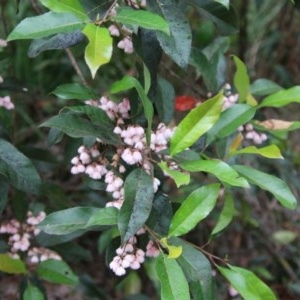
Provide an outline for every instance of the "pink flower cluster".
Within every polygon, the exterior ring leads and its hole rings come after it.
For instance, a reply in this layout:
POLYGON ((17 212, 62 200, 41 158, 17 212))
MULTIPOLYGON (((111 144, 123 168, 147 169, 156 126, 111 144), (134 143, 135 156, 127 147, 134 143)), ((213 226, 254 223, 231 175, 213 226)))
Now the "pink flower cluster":
POLYGON ((15 219, 11 219, 8 223, 1 224, 0 229, 0 234, 8 234, 8 244, 10 247, 10 252, 11 256, 15 258, 19 258, 19 252, 27 252, 27 256, 28 260, 32 263, 37 263, 40 261, 46 260, 51 258, 58 259, 62 259, 59 255, 52 251, 48 249, 44 248, 39 248, 35 247, 31 248, 31 242, 34 238, 40 231, 36 226, 42 221, 43 221, 46 215, 44 212, 40 212, 36 217, 30 211, 27 213, 27 217, 26 222, 22 223, 15 219))
POLYGON ((131 268, 131 269, 135 270, 139 269, 141 265, 145 260, 145 256, 154 257, 158 256, 159 252, 158 248, 156 247, 154 243, 150 240, 146 247, 146 253, 141 249, 137 247, 137 236, 139 235, 145 233, 144 228, 138 231, 137 235, 132 237, 125 245, 120 247, 116 249, 116 255, 113 259, 109 265, 110 268, 116 275, 121 276, 125 274, 127 268, 131 268))
POLYGON ((238 94, 232 94, 231 88, 230 84, 226 83, 224 88, 223 105, 222 109, 223 111, 227 109, 237 103, 238 98, 238 94))
POLYGON ((264 133, 260 133, 254 130, 253 125, 249 123, 244 126, 240 126, 238 130, 241 132, 245 131, 244 135, 245 139, 252 140, 254 144, 260 145, 268 139, 267 135, 264 133))
MULTIPOLYGON (((99 101, 93 100, 86 101, 86 104, 96 106, 105 111, 111 120, 115 121, 116 125, 114 129, 114 133, 120 136, 123 143, 115 148, 112 158, 99 151, 102 145, 100 140, 90 148, 83 146, 79 147, 78 151, 78 155, 71 159, 72 166, 71 171, 72 174, 86 173, 91 179, 103 179, 106 184, 106 191, 112 195, 113 201, 107 203, 107 206, 121 207, 124 199, 124 191, 122 174, 125 172, 128 165, 137 165, 144 169, 150 175, 152 175, 152 169, 151 156, 152 152, 156 153, 159 157, 159 152, 167 148, 167 145, 174 132, 174 128, 169 128, 163 124, 159 124, 156 131, 151 133, 151 144, 147 146, 145 129, 139 125, 126 125, 124 120, 129 119, 130 103, 128 99, 124 98, 120 103, 116 103, 110 100, 106 97, 101 97, 99 101)), ((157 178, 153 177, 153 184, 155 193, 161 183, 157 178)))
MULTIPOLYGON (((14 109, 15 106, 14 105, 11 101, 11 100, 10 96, 3 96, 5 97, 0 97, 0 107, 4 107, 5 109, 10 110, 14 109)), ((7 42, 5 40, 1 39, 0 40, 0 48, 5 47, 7 46, 7 42)), ((0 74, 0 84, 3 83, 4 80, 2 76, 0 74)))

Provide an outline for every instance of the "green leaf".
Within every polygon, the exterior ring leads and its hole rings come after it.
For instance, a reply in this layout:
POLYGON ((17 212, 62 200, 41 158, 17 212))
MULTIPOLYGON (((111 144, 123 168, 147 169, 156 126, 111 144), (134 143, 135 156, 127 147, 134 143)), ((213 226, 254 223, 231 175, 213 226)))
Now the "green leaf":
POLYGON ((220 232, 228 226, 231 222, 233 218, 235 211, 233 198, 231 194, 227 193, 226 193, 224 197, 224 205, 222 210, 219 216, 217 223, 214 228, 211 234, 211 236, 215 235, 220 232))
POLYGON ((255 108, 247 104, 236 104, 222 112, 218 121, 207 133, 207 138, 206 143, 209 144, 217 138, 222 138, 228 136, 237 130, 240 126, 245 124, 250 121, 253 117, 255 113, 255 108))
POLYGON ((273 94, 268 96, 262 100, 263 101, 259 104, 259 108, 264 107, 282 107, 289 104, 294 102, 299 103, 300 103, 300 86, 295 86, 293 87, 285 90, 281 90, 273 94))
POLYGON ((89 19, 87 15, 78 0, 40 0, 41 3, 50 10, 57 13, 71 13, 75 15, 85 21, 89 21, 89 19))
POLYGON ((26 267, 23 261, 19 259, 15 259, 10 256, 9 254, 5 254, 1 253, 0 256, 0 271, 11 274, 26 274, 27 272, 26 267))
POLYGON ((149 70, 145 63, 143 63, 143 72, 144 84, 144 88, 145 94, 148 94, 149 91, 151 86, 151 75, 149 70))
POLYGON ((162 236, 166 236, 169 230, 170 225, 173 214, 172 206, 171 202, 169 198, 165 193, 158 191, 155 195, 151 212, 146 224, 146 225, 159 235, 162 236))
POLYGON ((191 193, 179 208, 176 212, 172 219, 168 236, 170 237, 175 236, 179 236, 189 232, 203 219, 209 214, 214 207, 216 203, 220 186, 219 184, 210 184, 197 189, 191 193))
POLYGON ((278 92, 278 91, 283 90, 283 88, 274 82, 270 80, 262 78, 256 80, 251 84, 250 89, 251 93, 256 96, 263 96, 278 92))
POLYGON ((283 245, 287 245, 291 243, 297 238, 298 234, 295 232, 288 230, 277 230, 279 231, 275 231, 272 235, 272 239, 277 243, 283 245))
POLYGON ((36 39, 31 41, 27 54, 28 54, 28 57, 32 58, 37 56, 42 52, 47 50, 58 49, 64 49, 72 46, 77 44, 83 40, 84 36, 80 30, 76 30, 70 33, 59 33, 53 36, 42 39, 36 39))
POLYGON ((151 176, 147 174, 144 170, 137 168, 130 173, 127 177, 124 184, 124 188, 125 196, 124 201, 120 210, 118 220, 118 225, 121 237, 122 244, 126 242, 144 225, 148 218, 150 214, 154 195, 153 184, 151 176))
POLYGON ((161 244, 167 249, 168 254, 168 258, 178 258, 182 253, 182 247, 181 245, 177 246, 171 245, 169 244, 167 238, 163 237, 165 238, 160 239, 161 244))
POLYGON ((171 57, 180 67, 185 68, 188 63, 191 49, 192 35, 191 30, 189 24, 180 8, 177 3, 171 0, 165 0, 162 5, 159 5, 164 17, 167 21, 169 25, 170 29, 171 35, 167 35, 164 33, 157 32, 157 37, 160 44, 165 53, 171 57))
POLYGON ((99 127, 84 119, 79 116, 72 114, 68 114, 64 113, 53 117, 46 121, 39 126, 44 127, 48 127, 55 128, 59 129, 68 135, 75 138, 84 137, 90 136, 100 138, 103 142, 108 144, 119 145, 121 142, 118 136, 111 132, 103 131, 103 128, 99 127))
POLYGON ((153 106, 150 100, 147 96, 141 85, 138 80, 133 77, 129 76, 125 76, 119 81, 113 83, 110 90, 111 94, 118 93, 134 88, 136 89, 142 102, 144 109, 145 116, 147 120, 148 124, 147 130, 147 134, 146 136, 148 146, 150 143, 151 131, 153 115, 154 111, 153 106))
POLYGON ((110 207, 104 208, 82 207, 74 207, 71 208, 55 212, 48 215, 38 226, 41 230, 48 234, 61 235, 69 234, 78 230, 88 229, 94 226, 109 226, 117 224, 117 218, 118 212, 116 208, 110 207))
POLYGON ((241 295, 244 299, 259 300, 275 300, 277 299, 275 295, 271 289, 252 272, 248 270, 238 267, 228 265, 229 268, 225 268, 218 266, 217 267, 220 272, 230 283, 241 295))
POLYGON ((160 119, 163 123, 167 124, 171 122, 174 116, 175 91, 173 85, 168 81, 161 77, 159 77, 158 80, 157 90, 157 94, 154 98, 153 100, 158 114, 160 119))
POLYGON ((39 194, 40 184, 41 186, 41 180, 34 166, 30 160, 20 152, 10 143, 0 138, 0 174, 4 175, 8 179, 9 183, 19 190, 32 194, 39 194))
POLYGON ((198 282, 200 286, 201 294, 196 296, 203 296, 198 299, 205 300, 214 300, 213 293, 214 295, 213 287, 212 270, 211 265, 209 261, 203 253, 196 249, 186 242, 178 238, 171 238, 170 240, 173 244, 177 246, 182 245, 182 252, 177 260, 181 267, 184 272, 185 276, 189 283, 194 283, 198 282))
POLYGON ((100 66, 105 64, 109 62, 111 58, 113 48, 112 43, 113 41, 107 28, 100 27, 95 25, 91 23, 86 25, 82 31, 86 35, 89 40, 89 44, 87 46, 85 50, 85 60, 91 72, 93 78, 95 77, 96 73, 100 66))
POLYGON ((78 83, 67 83, 69 84, 64 84, 60 85, 57 87, 51 93, 60 98, 66 100, 74 99, 81 100, 87 100, 94 99, 96 96, 93 90, 78 83))
POLYGON ((186 173, 181 172, 176 170, 169 169, 166 162, 161 162, 157 164, 163 171, 175 181, 177 187, 180 187, 181 185, 185 185, 189 184, 190 180, 190 175, 186 173))
POLYGON ((125 7, 118 9, 117 15, 110 18, 114 21, 127 25, 139 26, 148 29, 156 30, 165 32, 166 34, 170 34, 169 24, 160 16, 151 12, 143 10, 136 10, 129 8, 123 8, 125 7))
POLYGON ((176 130, 171 140, 171 144, 170 149, 172 157, 173 156, 184 150, 192 145, 205 133, 216 123, 220 115, 222 108, 222 102, 223 96, 220 92, 219 94, 212 98, 190 111, 186 117, 181 121, 176 130))
POLYGON ((247 180, 239 175, 233 168, 226 163, 220 160, 214 159, 209 160, 203 160, 189 161, 181 163, 180 166, 185 170, 192 172, 207 172, 212 174, 218 178, 222 182, 232 185, 232 186, 249 187, 247 180))
POLYGON ((157 257, 155 267, 158 278, 161 284, 161 300, 189 300, 190 298, 188 286, 186 279, 182 270, 178 263, 175 259, 169 259, 165 254, 161 254, 157 257))
POLYGON ((251 146, 238 150, 231 152, 230 155, 231 156, 239 154, 257 154, 267 158, 276 159, 283 159, 282 154, 281 156, 280 149, 275 145, 270 145, 262 148, 258 148, 255 146, 251 146))
POLYGON ((26 286, 25 293, 24 291, 23 298, 21 299, 26 300, 43 300, 45 299, 43 294, 39 288, 33 285, 28 282, 26 286))
POLYGON ((5 208, 8 200, 9 186, 8 180, 3 176, 0 173, 0 216, 5 208))
POLYGON ((65 107, 60 111, 68 110, 82 114, 84 114, 91 120, 93 124, 103 128, 103 130, 110 130, 112 133, 115 125, 108 116, 105 111, 98 107, 90 105, 77 105, 75 106, 69 106, 65 107))
POLYGON ((8 36, 7 41, 10 41, 20 39, 34 39, 46 37, 54 34, 71 32, 80 29, 85 25, 81 18, 79 18, 73 14, 69 13, 60 13, 48 12, 42 15, 27 18, 20 22, 8 36))
POLYGON ((247 100, 247 96, 249 92, 250 84, 250 80, 248 74, 247 69, 245 65, 238 57, 233 55, 232 57, 236 66, 236 71, 234 77, 234 84, 238 92, 239 96, 239 102, 244 102, 247 100))
POLYGON ((214 1, 219 3, 226 7, 228 10, 230 5, 230 0, 214 0, 214 1))
POLYGON ((78 284, 79 281, 77 276, 76 276, 68 265, 63 261, 62 261, 51 259, 44 261, 39 264, 36 270, 37 273, 40 278, 49 282, 59 284, 73 285, 78 284))
POLYGON ((234 165, 233 168, 240 174, 246 178, 249 182, 258 186, 263 189, 268 191, 285 207, 291 209, 295 209, 297 205, 297 201, 296 199, 287 185, 284 181, 276 177, 260 171, 254 169, 250 167, 238 165, 234 165))
POLYGON ((187 2, 195 6, 198 10, 203 19, 212 21, 218 29, 221 35, 226 36, 232 35, 238 33, 239 23, 239 19, 236 12, 235 8, 233 6, 229 6, 229 10, 223 5, 214 1, 192 0, 187 0, 187 2))

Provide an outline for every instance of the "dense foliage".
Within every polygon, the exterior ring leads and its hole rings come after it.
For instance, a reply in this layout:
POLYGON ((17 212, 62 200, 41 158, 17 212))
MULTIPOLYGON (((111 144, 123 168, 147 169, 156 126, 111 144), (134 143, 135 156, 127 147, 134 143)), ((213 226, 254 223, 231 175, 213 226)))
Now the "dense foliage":
MULTIPOLYGON (((255 215, 259 207, 283 216, 296 209, 299 184, 291 179, 297 176, 288 134, 300 127, 300 121, 283 119, 275 113, 300 102, 300 86, 280 85, 266 78, 252 80, 242 59, 247 59, 246 54, 234 55, 236 37, 242 43, 240 19, 245 4, 227 1, 178 0, 144 1, 40 0, 19 2, 16 8, 11 2, 2 4, 5 39, 1 39, 0 119, 0 207, 3 217, 1 222, 0 269, 3 273, 18 275, 20 279, 20 298, 25 299, 47 299, 46 282, 63 285, 83 286, 87 299, 107 299, 119 297, 123 299, 147 299, 156 296, 162 299, 219 299, 226 289, 231 296, 239 295, 244 299, 278 299, 278 292, 268 286, 273 278, 268 266, 251 266, 226 253, 227 246, 222 249, 222 240, 234 244, 231 235, 225 236, 231 226, 243 226, 259 235, 262 242, 269 232, 255 215), (110 283, 120 282, 118 289, 97 286, 96 280, 86 274, 84 261, 92 258, 95 263, 107 265, 99 273, 108 274, 110 283), (143 289, 140 285, 142 279, 148 282, 143 289), (95 250, 104 255, 96 257, 95 250)), ((296 240, 297 223, 272 233, 272 243, 291 246, 290 253, 299 254, 292 245, 296 240)), ((276 251, 271 251, 288 274, 289 288, 296 295, 300 260, 293 261, 298 267, 295 271, 276 251)), ((265 4, 248 4, 247 10, 263 10, 265 4)))

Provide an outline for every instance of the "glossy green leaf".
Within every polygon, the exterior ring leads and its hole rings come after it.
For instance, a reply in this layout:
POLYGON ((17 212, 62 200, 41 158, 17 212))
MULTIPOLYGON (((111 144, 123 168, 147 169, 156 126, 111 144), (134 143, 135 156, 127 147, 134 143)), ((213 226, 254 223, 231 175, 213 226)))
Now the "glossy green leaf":
POLYGON ((7 180, 5 176, 2 176, 0 173, 0 216, 5 208, 8 200, 9 186, 8 180, 7 180))
POLYGON ((67 83, 69 84, 64 84, 60 85, 57 87, 51 93, 60 98, 66 100, 74 99, 79 100, 87 100, 94 99, 96 96, 93 90, 78 83, 67 83))
POLYGON ((8 36, 7 41, 15 40, 20 39, 34 39, 46 37, 54 34, 71 32, 80 29, 85 25, 82 19, 70 13, 62 13, 48 12, 42 15, 27 18, 20 22, 8 36))
POLYGON ((116 208, 110 207, 104 208, 82 207, 75 207, 55 212, 48 215, 38 226, 41 230, 48 234, 61 235, 68 234, 74 232, 78 230, 88 229, 94 226, 109 226, 117 224, 117 218, 118 212, 116 208))
POLYGON ((181 185, 185 185, 189 184, 190 180, 190 174, 185 173, 175 170, 169 169, 166 162, 161 162, 157 164, 163 171, 175 181, 177 187, 180 187, 181 185))
POLYGON ((22 191, 32 194, 38 194, 40 189, 41 181, 40 177, 31 161, 23 154, 10 143, 0 138, 0 174, 7 178, 10 184, 16 188, 22 191))
POLYGON ((160 44, 165 53, 171 57, 177 64, 183 68, 187 66, 189 59, 191 49, 192 35, 190 27, 188 22, 185 18, 184 13, 180 9, 177 3, 172 0, 165 0, 162 5, 158 5, 164 17, 167 21, 169 25, 171 34, 169 35, 162 33, 158 32, 157 37, 160 44))
POLYGON ((169 259, 165 254, 161 254, 157 257, 155 267, 158 278, 161 284, 161 300, 189 300, 190 298, 187 280, 186 279, 182 270, 178 263, 175 259, 169 259))
POLYGON ((87 37, 89 42, 85 50, 85 60, 91 72, 93 78, 95 77, 96 73, 100 66, 105 64, 109 62, 111 58, 113 48, 112 43, 113 41, 108 29, 103 27, 96 26, 96 25, 91 23, 86 25, 82 31, 87 37))
POLYGON ((175 91, 173 86, 170 82, 165 79, 161 77, 159 77, 157 83, 158 81, 157 88, 157 94, 155 98, 154 97, 154 102, 156 109, 161 121, 166 124, 170 123, 172 120, 174 116, 175 91))
POLYGON ((24 292, 22 300, 43 300, 45 299, 43 294, 39 288, 35 286, 28 282, 26 286, 26 288, 24 292))
POLYGON ((164 193, 160 191, 159 191, 155 194, 154 198, 151 212, 146 224, 146 225, 159 235, 162 236, 166 236, 168 233, 171 221, 173 214, 172 205, 170 200, 168 196, 164 193))
POLYGON ((274 82, 268 79, 261 78, 256 80, 250 85, 250 90, 253 95, 258 96, 263 96, 278 92, 278 91, 283 90, 283 88, 274 82))
POLYGON ((88 21, 89 19, 87 15, 78 0, 39 0, 42 4, 50 10, 57 13, 63 13, 67 12, 71 13, 75 15, 83 20, 88 21))
POLYGON ((240 154, 257 154, 267 158, 276 159, 283 159, 279 148, 275 145, 269 145, 269 146, 258 148, 255 146, 251 146, 238 150, 234 151, 230 153, 230 156, 240 154))
POLYGON ((300 86, 295 86, 293 87, 285 90, 281 90, 271 95, 270 95, 263 99, 259 105, 259 109, 261 107, 282 107, 289 104, 294 102, 299 103, 300 103, 300 86))
POLYGON ((189 161, 181 163, 180 166, 185 170, 192 172, 207 172, 212 174, 218 178, 222 182, 232 185, 232 186, 249 187, 247 180, 239 175, 233 168, 226 163, 220 160, 214 159, 209 160, 203 160, 189 161))
POLYGON ((25 264, 22 260, 12 258, 9 254, 5 254, 1 253, 0 256, 0 271, 11 274, 26 274, 27 272, 25 264))
POLYGON ((240 174, 246 178, 250 183, 258 186, 263 189, 268 191, 285 207, 291 209, 295 209, 297 205, 297 199, 296 199, 287 185, 283 180, 274 176, 254 169, 250 167, 239 165, 233 165, 234 169, 240 174))
POLYGON ((250 80, 248 74, 247 69, 245 65, 238 57, 233 55, 232 57, 236 66, 236 71, 234 77, 234 84, 236 89, 237 89, 239 96, 239 102, 246 102, 247 96, 249 92, 250 84, 250 80))
POLYGON ((217 122, 221 112, 222 108, 222 101, 223 97, 221 93, 212 98, 190 111, 186 117, 180 122, 171 140, 171 144, 170 149, 172 157, 173 156, 184 150, 192 145, 205 133, 217 122))
POLYGON ((147 96, 141 85, 138 80, 133 77, 129 76, 125 76, 119 81, 113 83, 110 90, 111 94, 118 93, 134 88, 136 89, 142 102, 144 109, 145 116, 148 122, 147 133, 146 138, 147 136, 147 142, 149 146, 150 143, 151 131, 153 115, 154 111, 153 106, 150 100, 147 96))
POLYGON ((148 218, 150 214, 152 206, 154 194, 153 183, 151 176, 147 174, 144 170, 137 168, 130 173, 127 177, 124 184, 124 190, 125 194, 124 201, 119 214, 118 221, 118 225, 121 236, 122 243, 124 243, 136 233, 144 225, 148 218))
POLYGON ((53 36, 42 39, 35 39, 31 41, 27 54, 28 54, 28 57, 32 58, 37 56, 42 52, 47 50, 60 49, 64 49, 72 46, 77 44, 83 40, 84 36, 80 30, 75 30, 75 31, 68 33, 59 33, 53 36))
POLYGON ((66 110, 70 110, 70 111, 85 115, 91 120, 93 124, 103 128, 103 130, 109 130, 113 131, 115 125, 112 121, 108 116, 105 111, 104 111, 98 107, 90 105, 77 105, 75 106, 69 106, 65 107, 62 111, 66 110))
POLYGON ((220 138, 228 136, 237 130, 241 126, 245 124, 250 121, 253 117, 255 113, 255 108, 247 104, 237 104, 222 112, 218 121, 207 133, 207 138, 206 143, 209 144, 217 138, 220 138))
POLYGON ((149 70, 145 63, 143 65, 143 72, 144 84, 144 88, 145 94, 148 94, 149 91, 151 86, 151 75, 149 70))
POLYGON ((181 267, 184 272, 186 278, 189 283, 192 284, 198 283, 200 292, 198 291, 197 299, 204 300, 213 300, 214 298, 213 282, 212 275, 212 270, 211 265, 209 261, 204 254, 192 246, 188 243, 178 238, 171 238, 170 240, 173 244, 177 246, 182 245, 182 252, 177 260, 181 267))
POLYGON ((241 295, 244 299, 255 300, 275 300, 277 299, 275 295, 271 289, 252 272, 248 270, 238 267, 228 265, 229 268, 226 268, 218 266, 217 267, 220 272, 230 283, 241 295))
POLYGON ((119 9, 117 15, 110 18, 114 21, 122 23, 126 25, 130 25, 139 26, 148 29, 156 30, 165 32, 166 34, 170 34, 169 24, 160 16, 151 12, 143 10, 136 10, 129 8, 124 7, 119 9))
POLYGON ((209 20, 213 22, 216 26, 221 35, 232 35, 238 33, 239 23, 239 19, 236 12, 235 8, 230 5, 228 10, 224 5, 215 1, 191 0, 187 0, 187 2, 196 7, 200 14, 205 20, 209 20))
POLYGON ((61 114, 53 117, 46 121, 39 126, 43 127, 47 127, 56 128, 62 131, 66 134, 70 136, 75 138, 84 137, 90 136, 100 138, 104 143, 117 145, 121 143, 119 137, 112 132, 103 131, 103 128, 93 124, 87 120, 80 117, 80 116, 73 114, 68 114, 64 113, 66 114, 61 114))
POLYGON ((235 211, 234 205, 234 201, 232 195, 228 193, 226 193, 224 197, 224 205, 222 210, 220 214, 217 222, 211 234, 212 236, 220 232, 226 228, 231 222, 233 218, 235 211))
POLYGON ((167 249, 168 254, 168 258, 178 258, 182 253, 182 246, 180 245, 176 246, 172 245, 169 244, 167 238, 164 238, 160 239, 160 243, 164 246, 163 247, 167 249))
POLYGON ((211 212, 214 207, 216 203, 220 186, 219 184, 210 184, 197 189, 191 193, 178 209, 174 215, 172 219, 168 236, 170 237, 175 236, 179 236, 189 232, 191 230, 203 219, 211 212))
POLYGON ((219 3, 226 7, 228 9, 230 5, 230 0, 214 0, 214 1, 219 3))
POLYGON ((77 276, 76 276, 68 265, 63 261, 51 259, 44 261, 39 264, 36 270, 37 273, 40 278, 49 282, 59 284, 73 285, 78 284, 79 281, 77 276))

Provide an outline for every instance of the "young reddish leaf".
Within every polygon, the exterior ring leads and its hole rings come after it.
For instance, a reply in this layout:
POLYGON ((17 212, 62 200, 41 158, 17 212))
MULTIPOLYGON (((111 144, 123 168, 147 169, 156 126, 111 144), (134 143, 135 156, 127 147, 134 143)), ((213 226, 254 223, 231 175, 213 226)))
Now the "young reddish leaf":
POLYGON ((175 259, 170 259, 165 255, 161 253, 156 259, 155 269, 156 269, 157 276, 161 284, 161 300, 190 300, 189 290, 187 281, 184 275, 183 271, 178 263, 175 259))
POLYGON ((85 60, 91 72, 93 78, 94 78, 99 67, 109 62, 111 58, 113 49, 112 45, 112 41, 113 41, 107 28, 97 26, 91 23, 86 25, 82 31, 87 37, 89 39, 89 43, 85 50, 85 60))
POLYGON ((175 110, 178 111, 188 111, 194 108, 197 104, 197 103, 201 103, 198 100, 190 96, 184 95, 182 96, 176 96, 175 101, 175 110))

